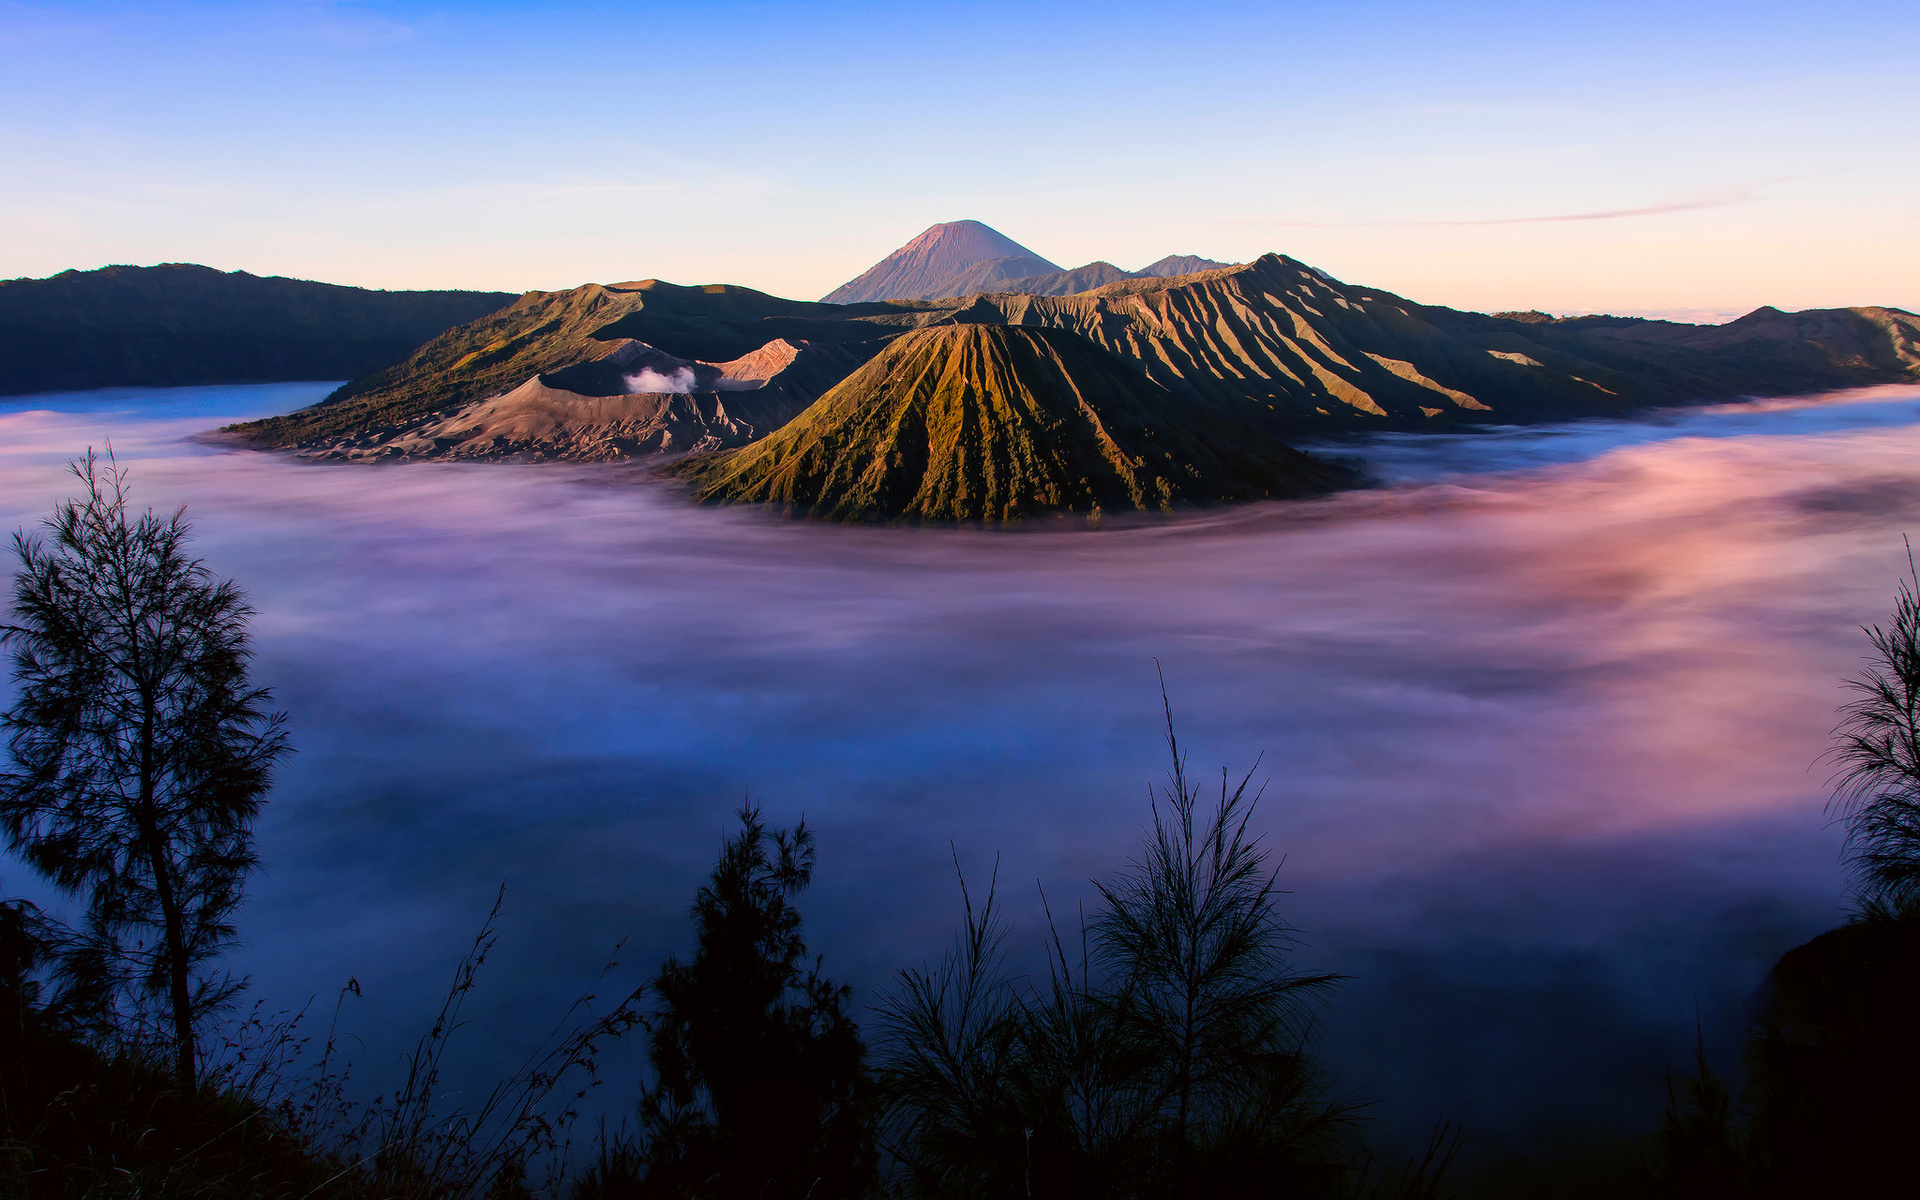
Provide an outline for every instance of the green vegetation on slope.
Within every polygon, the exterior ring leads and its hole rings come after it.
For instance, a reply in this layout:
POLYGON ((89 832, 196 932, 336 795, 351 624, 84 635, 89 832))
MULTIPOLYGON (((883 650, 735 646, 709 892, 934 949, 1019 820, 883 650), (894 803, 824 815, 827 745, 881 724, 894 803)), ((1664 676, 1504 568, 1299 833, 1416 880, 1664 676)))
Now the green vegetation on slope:
POLYGON ((277 277, 259 277, 186 263, 150 267, 112 266, 90 271, 68 271, 49 278, 0 281, 0 394, 122 386, 153 386, 352 378, 396 360, 441 331, 498 308, 513 298, 509 294, 466 291, 378 291, 277 277))
POLYGON ((1309 495, 1348 483, 1343 474, 1259 433, 1229 427, 1191 408, 1076 334, 965 323, 924 329, 901 337, 775 434, 740 450, 690 459, 676 468, 701 500, 774 503, 836 520, 900 517, 934 521, 1008 521, 1043 512, 1164 511, 1176 504, 1309 495))

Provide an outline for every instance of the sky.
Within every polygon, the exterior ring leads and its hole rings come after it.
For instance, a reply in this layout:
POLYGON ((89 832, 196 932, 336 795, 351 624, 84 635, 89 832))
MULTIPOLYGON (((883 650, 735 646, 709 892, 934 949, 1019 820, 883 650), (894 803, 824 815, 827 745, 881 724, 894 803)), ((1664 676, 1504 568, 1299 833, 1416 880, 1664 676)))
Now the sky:
POLYGON ((1172 252, 1237 261, 1275 250, 1350 281, 1463 308, 1604 311, 1724 319, 1757 306, 1920 305, 1920 123, 1911 118, 1920 67, 1920 7, 1762 3, 969 3, 331 3, 0 3, 0 278, 172 260, 383 288, 551 289, 636 278, 743 284, 786 296, 818 298, 936 221, 978 218, 1065 267, 1101 258, 1132 269, 1172 252))

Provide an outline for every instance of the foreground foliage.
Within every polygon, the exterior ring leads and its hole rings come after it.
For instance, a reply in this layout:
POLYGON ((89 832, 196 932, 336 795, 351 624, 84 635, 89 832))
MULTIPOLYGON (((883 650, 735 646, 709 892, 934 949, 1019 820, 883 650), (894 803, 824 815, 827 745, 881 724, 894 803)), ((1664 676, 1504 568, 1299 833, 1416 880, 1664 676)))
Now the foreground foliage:
POLYGON ((231 919, 255 860, 252 831, 276 762, 288 752, 283 716, 269 712, 270 694, 249 681, 248 605, 233 581, 219 581, 185 550, 189 531, 183 508, 166 517, 130 512, 124 472, 89 453, 71 467, 85 495, 59 503, 45 527, 52 543, 18 532, 11 621, 0 628, 0 643, 12 647, 17 700, 1 717, 14 766, 0 775, 0 825, 11 849, 61 891, 84 900, 85 924, 59 944, 65 1003, 122 1038, 156 1037, 170 1044, 179 1081, 191 1092, 198 1066, 197 1025, 229 1001, 240 985, 209 968, 237 935, 231 919), (148 1025, 156 1007, 162 1029, 148 1025))
POLYGON ((1898 584, 1892 623, 1864 629, 1873 653, 1864 672, 1847 683, 1856 698, 1842 709, 1832 755, 1838 766, 1834 803, 1847 830, 1846 857, 1854 875, 1854 919, 1783 956, 1767 977, 1763 1003, 1745 1049, 1750 1078, 1738 1099, 1700 1053, 1691 1080, 1672 1086, 1668 1113, 1652 1144, 1648 1175, 1662 1193, 1675 1196, 1781 1198, 1820 1195, 1892 1195, 1911 1191, 1914 1175, 1909 1139, 1920 1124, 1920 1026, 1913 1017, 1920 994, 1920 577, 1909 550, 1909 576, 1898 584))
POLYGON ((648 1026, 653 1082, 640 1101, 640 1135, 605 1148, 576 1197, 812 1197, 818 1200, 848 1200, 867 1193, 875 1165, 867 1122, 864 1046, 849 1012, 851 990, 824 976, 819 958, 808 964, 799 913, 788 902, 810 883, 816 859, 813 834, 803 821, 791 830, 768 831, 759 811, 747 806, 693 907, 698 946, 690 962, 669 958, 653 983, 656 1005, 648 1026))
POLYGON ((1100 889, 1101 907, 1079 932, 1077 953, 1054 931, 1045 985, 1023 985, 1007 972, 993 893, 977 913, 962 881, 965 923, 957 946, 938 967, 904 971, 882 1007, 882 1075, 891 1103, 886 1135, 906 1190, 924 1196, 957 1197, 1031 1194, 1086 1197, 1338 1194, 1353 1184, 1362 1156, 1352 1109, 1336 1100, 1308 1052, 1312 999, 1325 993, 1337 977, 1297 973, 1290 964, 1294 933, 1278 915, 1276 867, 1249 827, 1258 797, 1223 777, 1218 802, 1204 807, 1168 723, 1171 776, 1155 803, 1145 854, 1100 889))

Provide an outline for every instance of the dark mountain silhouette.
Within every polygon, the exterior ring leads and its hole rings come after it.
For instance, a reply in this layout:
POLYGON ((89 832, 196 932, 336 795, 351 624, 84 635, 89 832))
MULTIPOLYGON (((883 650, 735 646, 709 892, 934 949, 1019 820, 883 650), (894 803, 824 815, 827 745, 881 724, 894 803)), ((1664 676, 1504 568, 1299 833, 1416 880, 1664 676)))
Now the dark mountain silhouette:
POLYGON ((1007 521, 1048 512, 1163 511, 1178 503, 1308 495, 1351 483, 1349 476, 1263 435, 1205 417, 1081 336, 1061 331, 964 324, 930 327, 899 337, 782 430, 741 450, 689 459, 677 469, 701 500, 771 503, 837 520, 895 517, 940 521, 1007 521))
POLYGON ((354 378, 394 361, 442 331, 499 308, 515 298, 509 294, 465 291, 378 291, 175 263, 151 267, 111 266, 89 271, 67 271, 49 278, 0 281, 0 395, 117 386, 150 386, 354 378))

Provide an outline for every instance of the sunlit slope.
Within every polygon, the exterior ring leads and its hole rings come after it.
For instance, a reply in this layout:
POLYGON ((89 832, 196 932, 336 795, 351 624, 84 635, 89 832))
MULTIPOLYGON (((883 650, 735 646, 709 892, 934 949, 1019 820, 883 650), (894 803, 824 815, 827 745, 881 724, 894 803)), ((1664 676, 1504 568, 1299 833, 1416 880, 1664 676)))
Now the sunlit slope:
POLYGON ((1253 431, 1237 430, 1197 412, 1078 335, 1057 331, 963 324, 929 328, 902 336, 782 429, 744 449, 687 460, 676 469, 700 499, 775 504, 835 520, 902 518, 935 521, 1007 521, 1044 512, 1163 511, 1178 504, 1314 494, 1348 483, 1343 473, 1253 431))

